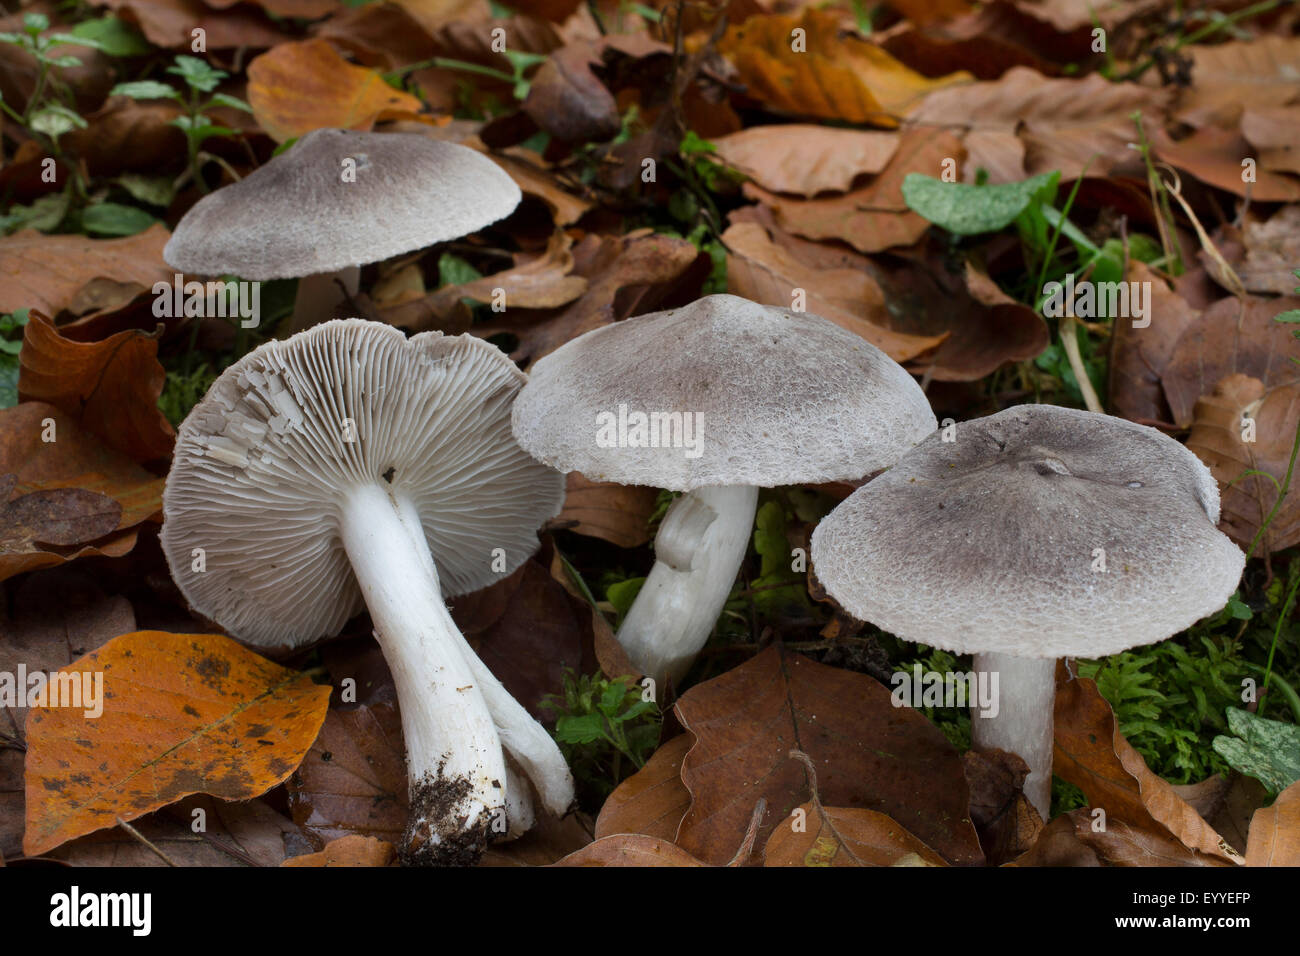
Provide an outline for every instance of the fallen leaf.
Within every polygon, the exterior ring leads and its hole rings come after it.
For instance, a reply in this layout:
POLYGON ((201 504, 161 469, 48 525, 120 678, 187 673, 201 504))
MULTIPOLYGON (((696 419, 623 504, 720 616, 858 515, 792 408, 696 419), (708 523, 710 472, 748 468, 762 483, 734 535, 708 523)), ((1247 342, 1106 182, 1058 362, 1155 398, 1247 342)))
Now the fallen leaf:
POLYGON ((564 508, 554 521, 577 533, 606 540, 618 547, 632 549, 650 541, 649 521, 655 510, 658 498, 658 489, 607 482, 592 482, 576 471, 567 474, 564 508))
POLYGON ((487 867, 525 867, 548 866, 592 843, 590 819, 584 813, 574 812, 560 819, 546 812, 538 814, 536 822, 530 830, 519 838, 489 845, 479 865, 487 867))
POLYGON ((878 46, 841 29, 839 14, 806 7, 799 18, 774 14, 751 16, 740 26, 729 27, 717 50, 734 64, 751 94, 775 109, 822 118, 894 127, 930 92, 972 80, 969 74, 958 73, 932 80, 903 65, 878 46), (803 30, 803 49, 797 49, 792 41, 792 30, 803 30))
MULTIPOLYGON (((1219 484, 1221 499, 1220 528, 1245 549, 1251 545, 1275 503, 1280 485, 1286 473, 1300 415, 1300 384, 1282 385, 1267 390, 1259 379, 1233 373, 1216 384, 1212 393, 1197 401, 1187 445, 1211 470, 1219 484), (1246 418, 1254 422, 1254 441, 1243 442, 1246 418), (1275 477, 1279 486, 1257 475, 1244 476, 1251 470, 1261 470, 1275 477)), ((1260 555, 1281 551, 1300 541, 1300 506, 1292 497, 1284 500, 1255 550, 1260 555)))
POLYGON ((1300 100, 1297 79, 1300 74, 1300 38, 1265 34, 1243 41, 1232 41, 1212 45, 1194 44, 1183 51, 1191 60, 1191 86, 1181 91, 1174 116, 1180 121, 1195 126, 1235 126, 1245 108, 1283 106, 1300 100))
POLYGON ((565 867, 699 867, 708 865, 666 840, 638 834, 618 834, 597 840, 558 861, 554 866, 565 867))
POLYGON ((720 237, 728 252, 728 291, 753 301, 789 309, 799 291, 804 292, 806 311, 823 317, 858 335, 901 363, 936 348, 945 338, 944 334, 926 336, 901 333, 882 323, 888 319, 889 307, 884 293, 868 271, 849 263, 839 268, 828 268, 803 262, 787 246, 777 245, 759 222, 737 221, 720 237))
POLYGON ((142 463, 170 457, 176 433, 159 408, 158 401, 165 383, 165 370, 157 359, 158 336, 130 329, 89 344, 64 338, 46 316, 34 313, 25 327, 18 385, 20 400, 45 402, 60 408, 107 445, 142 463))
POLYGON ((399 711, 391 699, 363 705, 330 709, 312 746, 287 784, 290 810, 293 820, 322 845, 349 835, 365 836, 392 843, 399 841, 407 820, 408 784, 399 711))
POLYGON ((671 841, 675 838, 681 821, 691 804, 691 796, 681 778, 682 761, 694 742, 691 733, 680 734, 659 747, 640 770, 619 784, 606 800, 595 823, 595 835, 597 839, 620 833, 636 833, 671 841))
POLYGON ((808 198, 827 191, 848 191, 857 176, 883 171, 899 146, 899 133, 856 130, 806 124, 788 124, 753 127, 715 140, 717 155, 727 165, 743 173, 771 192, 800 194, 808 198))
POLYGON ((909 855, 916 855, 927 866, 947 866, 946 862, 935 852, 885 814, 860 808, 819 808, 810 801, 794 809, 789 819, 778 824, 769 838, 763 852, 763 866, 768 867, 827 867, 894 866, 909 855))
POLYGON ((1180 429, 1190 426, 1194 419, 1196 402, 1203 396, 1211 393, 1218 382, 1230 374, 1239 373, 1260 379, 1267 388, 1288 384, 1294 379, 1296 366, 1290 359, 1300 360, 1300 341, 1293 337, 1287 328, 1274 321, 1274 316, 1283 311, 1300 307, 1300 297, 1272 299, 1252 297, 1243 301, 1232 297, 1222 298, 1200 314, 1181 335, 1170 359, 1161 371, 1161 382, 1175 423, 1180 429))
POLYGON ((1173 356, 1183 332, 1198 320, 1200 312, 1155 272, 1139 260, 1131 260, 1125 281, 1147 283, 1150 290, 1149 314, 1156 318, 1145 328, 1135 328, 1132 322, 1118 321, 1112 325, 1113 342, 1109 376, 1108 397, 1114 413, 1131 420, 1148 422, 1169 421, 1171 416, 1161 383, 1161 376, 1173 356))
POLYGON ((1107 866, 1137 867, 1226 866, 1232 865, 1220 859, 1195 853, 1166 832, 1137 828, 1119 819, 1108 819, 1103 829, 1094 829, 1095 821, 1088 809, 1080 809, 1055 817, 1044 830, 1038 842, 1026 853, 1008 865, 1016 867, 1107 866))
POLYGON ((1241 120, 1241 131, 1250 144, 1259 150, 1258 161, 1262 168, 1279 172, 1300 173, 1300 143, 1296 143, 1295 130, 1300 124, 1300 106, 1264 107, 1252 105, 1248 103, 1241 120))
POLYGON ((1300 781, 1285 789, 1269 807, 1257 810, 1252 818, 1245 858, 1246 866, 1300 866, 1300 781))
POLYGON ((240 47, 263 49, 284 41, 286 37, 262 11, 238 6, 228 11, 215 11, 198 0, 95 0, 95 4, 126 14, 125 20, 136 23, 149 42, 164 49, 191 52, 195 29, 202 29, 209 50, 226 50, 240 47))
POLYGON ((916 710, 894 707, 889 690, 867 676, 821 665, 774 645, 739 667, 689 690, 675 705, 676 715, 697 741, 683 761, 682 776, 693 801, 679 829, 676 844, 707 862, 723 864, 731 859, 747 831, 757 800, 766 799, 766 809, 756 833, 761 844, 809 795, 805 766, 788 755, 793 747, 807 753, 816 767, 821 801, 832 806, 869 809, 886 814, 949 861, 961 865, 979 864, 983 858, 968 812, 968 794, 959 756, 941 732, 916 710))
MULTIPOLYGON (((318 19, 342 9, 341 0, 249 0, 255 5, 278 17, 311 20, 318 19)), ((221 10, 234 8, 241 0, 204 0, 207 6, 221 10)))
MULTIPOLYGON (((1250 219, 1239 230, 1228 225, 1216 232, 1215 241, 1220 253, 1232 268, 1240 282, 1249 293, 1292 295, 1297 283, 1294 271, 1300 260, 1300 206, 1289 205, 1282 207, 1268 219, 1261 221, 1250 219)), ((1233 291, 1231 283, 1222 274, 1222 270, 1212 256, 1201 250, 1201 260, 1215 280, 1228 291, 1233 291)), ((1300 109, 1297 113, 1297 128, 1300 128, 1300 109)))
POLYGON ((79 548, 0 553, 0 581, 14 575, 91 555, 121 556, 129 552, 136 542, 136 525, 159 515, 164 479, 157 478, 117 452, 103 446, 72 419, 53 406, 38 402, 26 402, 9 409, 0 410, 0 476, 16 475, 16 494, 72 488, 111 497, 122 508, 115 533, 79 548))
POLYGON ((980 752, 971 750, 962 755, 964 772, 971 792, 970 813, 988 863, 996 866, 1019 857, 1034 845, 1043 830, 1044 823, 1037 811, 1024 795, 1023 784, 1028 772, 1028 766, 1019 756, 999 750, 980 752))
POLYGON ((314 685, 306 675, 277 666, 219 635, 140 631, 118 637, 60 671, 64 674, 93 675, 97 685, 102 677, 102 715, 89 720, 79 708, 41 707, 29 712, 27 726, 25 854, 35 856, 73 838, 140 816, 198 791, 233 800, 254 797, 287 778, 303 757, 323 722, 330 688, 314 685))
MULTIPOLYGON (((1052 171, 1060 171, 1064 180, 1078 178, 1086 168, 1089 176, 1102 176, 1134 156, 1128 145, 1137 135, 1131 115, 1136 111, 1142 112, 1149 125, 1162 113, 1170 95, 1167 91, 1107 80, 1096 73, 1080 78, 1047 78, 1026 67, 1015 67, 998 80, 940 90, 928 96, 910 119, 913 123, 967 129, 963 142, 967 154, 964 182, 974 183, 977 168, 987 169, 990 184, 1013 182, 1052 171)), ((920 169, 924 174, 937 175, 933 170, 920 169)))
POLYGON ((1253 182, 1244 182, 1242 160, 1252 154, 1250 146, 1237 130, 1206 126, 1179 140, 1175 140, 1159 127, 1150 130, 1151 149, 1158 159, 1190 174, 1201 181, 1241 197, 1249 196, 1255 202, 1294 202, 1300 200, 1300 178, 1262 168, 1256 169, 1253 182))
MULTIPOLYGON (((9 554, 38 551, 40 545, 72 546, 89 543, 110 533, 118 527, 121 515, 121 505, 110 497, 80 489, 66 488, 34 492, 11 499, 0 508, 0 551, 9 554)), ((16 482, 16 476, 10 475, 0 480, 0 491, 8 493, 16 482)))
POLYGON ((573 224, 592 208, 592 203, 563 189, 555 179, 543 168, 534 162, 521 158, 517 149, 513 155, 490 154, 492 159, 510 176, 525 194, 538 198, 551 210, 554 224, 559 227, 573 224))
POLYGON ((567 142, 602 142, 615 136, 621 128, 621 120, 615 98, 592 71, 592 66, 601 64, 600 44, 581 42, 567 45, 553 52, 533 75, 528 94, 521 107, 540 128, 559 140, 567 142))
POLYGON ((249 62, 247 100, 259 125, 277 142, 282 143, 318 128, 333 127, 368 131, 378 119, 416 119, 423 106, 417 98, 388 86, 378 72, 348 63, 327 40, 317 38, 299 42, 283 43, 249 62))
POLYGON ((1053 773, 1083 790, 1091 808, 1100 807, 1106 811, 1108 828, 1121 821, 1141 831, 1158 834, 1168 833, 1196 855, 1237 864, 1241 857, 1203 818, 1174 792, 1172 786, 1149 770, 1141 756, 1120 733, 1109 703, 1100 695, 1093 681, 1082 678, 1064 679, 1065 668, 1059 666, 1054 717, 1055 744, 1053 773))
POLYGON ((910 173, 939 174, 946 159, 959 163, 964 154, 960 141, 948 131, 927 128, 905 130, 896 152, 884 171, 866 186, 839 196, 806 200, 781 197, 748 182, 744 187, 745 195, 771 208, 779 225, 790 232, 812 239, 840 239, 863 253, 873 253, 896 246, 910 246, 922 237, 931 224, 907 208, 902 196, 902 180, 910 173))
POLYGON ((392 864, 395 854, 394 845, 368 836, 349 835, 330 842, 320 852, 299 856, 284 861, 280 866, 289 867, 384 867, 392 864))
POLYGON ((0 313, 29 308, 54 317, 66 309, 80 290, 95 277, 138 284, 142 293, 159 281, 171 283, 174 271, 163 263, 162 250, 169 237, 168 229, 156 224, 141 233, 120 239, 91 239, 81 235, 50 235, 28 230, 0 239, 0 313))

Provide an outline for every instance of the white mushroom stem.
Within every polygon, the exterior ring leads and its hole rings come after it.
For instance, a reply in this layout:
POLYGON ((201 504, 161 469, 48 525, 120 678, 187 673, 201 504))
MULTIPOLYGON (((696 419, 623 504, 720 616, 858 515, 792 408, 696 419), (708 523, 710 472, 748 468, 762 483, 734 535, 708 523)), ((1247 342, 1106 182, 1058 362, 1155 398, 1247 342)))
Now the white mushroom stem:
POLYGON ((288 331, 292 333, 300 332, 335 317, 335 310, 359 292, 360 266, 351 266, 335 272, 315 274, 299 278, 293 311, 289 321, 288 331))
POLYGON ((406 861, 425 863, 474 863, 484 850, 495 819, 498 833, 504 833, 507 775, 501 742, 478 684, 461 649, 460 635, 444 604, 419 517, 412 503, 377 485, 363 485, 352 491, 341 512, 341 538, 375 625, 376 634, 395 681, 407 753, 411 814, 401 850, 406 861))
POLYGON ((666 513, 655 539, 656 562, 618 632, 618 639, 634 665, 656 681, 656 692, 661 698, 669 682, 679 682, 710 635, 722 611, 747 550, 755 518, 758 490, 754 485, 699 488, 678 498, 666 513))
POLYGON ((505 762, 507 779, 506 794, 506 817, 508 825, 507 833, 500 839, 513 840, 522 836, 532 828, 536 820, 532 792, 513 760, 508 755, 505 762))
POLYGON ((1024 785, 1024 793, 1045 821, 1049 819, 1051 799, 1056 659, 1050 658, 1030 658, 1000 653, 974 654, 973 666, 977 674, 994 673, 998 675, 995 716, 981 716, 978 708, 972 708, 971 723, 972 744, 977 749, 999 749, 1017 754, 1028 764, 1030 771, 1024 785))

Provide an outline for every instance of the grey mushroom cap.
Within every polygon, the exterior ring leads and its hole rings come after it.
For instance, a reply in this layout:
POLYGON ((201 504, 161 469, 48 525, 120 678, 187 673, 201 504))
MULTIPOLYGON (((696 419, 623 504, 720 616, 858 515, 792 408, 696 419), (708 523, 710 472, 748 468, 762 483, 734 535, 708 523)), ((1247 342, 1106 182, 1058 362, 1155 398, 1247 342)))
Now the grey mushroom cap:
POLYGON ((519 449, 510 432, 510 404, 527 378, 494 346, 468 335, 445 337, 433 331, 406 339, 400 331, 378 323, 349 319, 326 322, 289 339, 265 344, 227 369, 182 424, 164 494, 162 545, 176 583, 194 608, 246 643, 288 647, 335 633, 365 605, 339 536, 339 514, 349 490, 363 483, 378 483, 408 497, 416 507, 446 598, 473 591, 499 580, 504 573, 492 567, 494 548, 504 550, 505 574, 521 565, 538 547, 536 530, 562 508, 564 479, 519 449), (206 568, 194 568, 200 553, 206 568))
POLYGON ((257 281, 330 273, 373 262, 472 233, 510 214, 522 198, 516 183, 489 158, 472 149, 414 134, 378 134, 325 128, 306 134, 290 149, 241 180, 201 199, 182 219, 163 250, 166 263, 183 272, 205 275, 233 275, 257 281), (355 181, 344 181, 344 159, 355 162, 355 181))
POLYGON ((852 494, 817 526, 811 546, 815 573, 831 595, 851 614, 903 639, 964 653, 1002 653, 1029 657, 1102 656, 1167 638, 1224 606, 1238 584, 1245 562, 1243 553, 1216 528, 1220 502, 1214 478, 1192 452, 1157 430, 1106 415, 1042 405, 1026 405, 957 425, 955 441, 946 442, 938 431, 886 472, 852 494))
MULTIPOLYGON (((521 445, 539 459, 563 471, 578 471, 592 479, 686 491, 713 485, 774 486, 859 478, 890 463, 936 428, 936 420, 921 389, 906 371, 873 345, 822 317, 759 304, 731 295, 709 295, 686 307, 636 317, 587 332, 537 361, 513 410, 513 428, 521 445), (620 414, 620 407, 649 416, 681 414, 697 429, 698 455, 684 454, 684 442, 672 447, 603 447, 598 422, 620 414)), ((661 416, 659 433, 667 438, 670 418, 661 416)))

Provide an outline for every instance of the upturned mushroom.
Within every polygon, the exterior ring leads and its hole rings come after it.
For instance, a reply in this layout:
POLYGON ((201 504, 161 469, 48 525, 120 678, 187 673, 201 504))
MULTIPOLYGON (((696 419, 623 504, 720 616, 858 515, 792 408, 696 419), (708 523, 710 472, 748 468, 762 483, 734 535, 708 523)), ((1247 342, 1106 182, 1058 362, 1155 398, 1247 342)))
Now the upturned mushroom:
POLYGON ((522 196, 514 181, 491 160, 473 149, 415 134, 374 133, 325 128, 307 133, 290 149, 237 182, 204 197, 183 216, 164 249, 164 260, 179 271, 211 276, 232 274, 246 280, 300 279, 289 330, 297 332, 332 314, 334 308, 358 291, 360 266, 470 234, 512 213, 522 196))
POLYGON ((471 864, 509 820, 515 833, 531 819, 531 796, 506 762, 502 746, 532 782, 545 809, 562 815, 573 801, 573 778, 554 740, 500 684, 469 646, 448 614, 443 599, 480 589, 521 565, 538 547, 536 529, 561 509, 564 480, 521 450, 510 434, 510 406, 526 377, 498 349, 476 338, 426 333, 410 338, 383 324, 353 319, 326 322, 287 340, 267 343, 228 368, 181 425, 165 492, 162 544, 174 579, 193 607, 248 644, 292 647, 338 632, 348 619, 367 607, 396 685, 407 752, 411 814, 400 851, 406 863, 471 864))
POLYGON ((1015 752, 1030 765, 1024 792, 1046 820, 1050 810, 1056 658, 1105 656, 1168 638, 1225 605, 1240 579, 1245 556, 1218 528, 1219 492, 1210 471, 1185 447, 1154 429, 1111 416, 1045 405, 1023 405, 937 432, 839 505, 816 527, 811 547, 815 575, 849 613, 905 640, 974 655, 975 672, 999 674, 996 716, 972 712, 973 745, 1015 752))
POLYGON ((536 362, 513 410, 513 432, 521 445, 542 461, 564 471, 579 471, 593 480, 652 486, 685 493, 672 504, 656 533, 654 566, 617 634, 630 659, 663 690, 667 681, 679 681, 711 634, 742 563, 753 526, 759 487, 856 479, 888 465, 937 426, 923 392, 906 371, 865 340, 819 316, 761 305, 732 295, 710 295, 686 307, 633 318, 585 333, 536 362))

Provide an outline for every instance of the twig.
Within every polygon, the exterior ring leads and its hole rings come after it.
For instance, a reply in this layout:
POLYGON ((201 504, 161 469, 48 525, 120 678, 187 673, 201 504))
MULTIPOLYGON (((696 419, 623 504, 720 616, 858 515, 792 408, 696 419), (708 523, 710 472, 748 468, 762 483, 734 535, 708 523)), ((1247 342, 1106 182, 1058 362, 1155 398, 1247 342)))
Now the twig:
POLYGON ((753 849, 758 833, 759 826, 766 810, 767 802, 765 798, 760 798, 755 805, 745 836, 736 853, 726 866, 731 867, 738 867, 744 865, 752 855, 753 849))
POLYGON ((864 867, 869 865, 855 854, 849 847, 847 842, 834 825, 822 805, 817 784, 817 777, 815 767, 809 755, 799 749, 793 749, 788 752, 788 756, 803 763, 808 777, 811 800, 824 828, 829 830, 847 856, 858 866, 864 867))
POLYGON ((117 824, 136 840, 153 852, 169 866, 175 867, 176 865, 165 853, 145 837, 135 828, 120 817, 116 817, 117 824))

